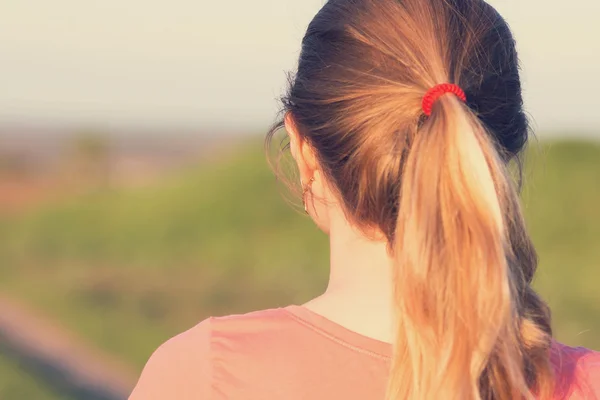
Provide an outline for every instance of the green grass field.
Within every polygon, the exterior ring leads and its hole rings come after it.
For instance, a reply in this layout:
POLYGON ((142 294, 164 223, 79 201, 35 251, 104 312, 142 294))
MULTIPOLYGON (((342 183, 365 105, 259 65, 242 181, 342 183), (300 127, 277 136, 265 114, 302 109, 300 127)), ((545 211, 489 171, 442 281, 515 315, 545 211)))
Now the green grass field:
MULTIPOLYGON (((305 301, 325 288, 327 270, 327 240, 304 215, 295 211, 281 198, 280 187, 266 165, 260 143, 251 142, 237 153, 218 162, 185 172, 150 188, 101 192, 45 207, 29 214, 0 221, 0 290, 11 294, 55 317, 93 343, 141 367, 154 348, 170 336, 193 325, 210 314, 240 313, 255 309, 305 301)), ((600 349, 600 145, 590 143, 558 142, 544 144, 530 153, 523 196, 528 222, 541 257, 541 264, 536 285, 552 307, 557 338, 567 343, 600 349)))

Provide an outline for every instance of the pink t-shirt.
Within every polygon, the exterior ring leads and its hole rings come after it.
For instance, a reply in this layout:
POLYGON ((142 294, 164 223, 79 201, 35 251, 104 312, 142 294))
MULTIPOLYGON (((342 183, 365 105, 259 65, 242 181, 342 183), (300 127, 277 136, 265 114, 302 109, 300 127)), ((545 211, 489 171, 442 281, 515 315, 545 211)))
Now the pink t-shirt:
MULTIPOLYGON (((290 307, 254 312, 249 314, 207 319, 193 328, 171 339, 157 349, 148 362, 129 400, 156 400, 160 399, 195 400, 221 399, 236 400, 301 400, 341 399, 348 400, 383 399, 390 365, 391 345, 355 333, 301 306, 290 307)), ((557 399, 600 399, 600 353, 581 348, 572 348, 556 343, 553 353, 553 362, 556 368, 558 381, 557 399)))

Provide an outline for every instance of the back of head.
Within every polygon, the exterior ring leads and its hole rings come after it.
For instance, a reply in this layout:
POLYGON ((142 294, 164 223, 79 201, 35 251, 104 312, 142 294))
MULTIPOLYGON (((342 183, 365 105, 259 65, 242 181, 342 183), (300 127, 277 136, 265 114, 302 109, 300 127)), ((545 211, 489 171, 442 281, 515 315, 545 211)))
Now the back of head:
POLYGON ((394 283, 397 324, 394 361, 388 391, 388 399, 512 399, 550 396, 553 381, 549 358, 551 335, 548 310, 530 287, 537 261, 521 215, 517 191, 508 171, 508 163, 516 161, 527 140, 528 128, 523 109, 515 44, 505 20, 483 0, 329 0, 311 22, 303 41, 298 70, 284 103, 300 134, 315 151, 320 167, 338 196, 349 220, 364 231, 376 229, 384 235, 395 260, 394 283), (443 95, 433 104, 430 116, 423 113, 422 100, 430 88, 443 83, 454 83, 466 91, 467 103, 452 95, 443 95))

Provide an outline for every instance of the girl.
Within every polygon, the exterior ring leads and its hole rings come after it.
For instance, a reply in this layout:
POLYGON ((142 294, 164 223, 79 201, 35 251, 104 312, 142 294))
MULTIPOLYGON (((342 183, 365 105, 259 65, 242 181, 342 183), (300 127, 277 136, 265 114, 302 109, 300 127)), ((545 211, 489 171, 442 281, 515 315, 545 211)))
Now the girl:
POLYGON ((298 166, 307 214, 330 236, 331 272, 327 292, 306 304, 236 316, 209 319, 160 346, 148 363, 130 400, 169 399, 361 399, 416 400, 465 399, 592 399, 600 395, 600 355, 591 351, 566 347, 553 341, 548 308, 530 286, 537 265, 536 255, 525 227, 509 163, 519 166, 518 157, 527 142, 528 126, 523 109, 515 43, 504 19, 483 0, 329 0, 311 22, 303 41, 297 74, 284 101, 286 116, 268 135, 285 126, 292 155, 298 166))

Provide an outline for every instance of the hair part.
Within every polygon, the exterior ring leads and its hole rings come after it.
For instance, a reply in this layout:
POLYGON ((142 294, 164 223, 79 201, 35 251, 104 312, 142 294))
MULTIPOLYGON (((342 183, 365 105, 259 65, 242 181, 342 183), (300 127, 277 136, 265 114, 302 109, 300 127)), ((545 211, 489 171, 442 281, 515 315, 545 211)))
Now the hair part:
MULTIPOLYGON (((314 149, 321 169, 336 192, 349 219, 359 228, 376 228, 385 235, 395 260, 394 282, 397 328, 387 399, 474 399, 495 400, 549 398, 553 391, 553 376, 550 360, 551 334, 549 310, 530 286, 538 262, 526 230, 515 185, 508 170, 508 162, 517 159, 528 139, 528 125, 523 109, 517 54, 510 30, 499 14, 483 0, 329 0, 312 21, 303 40, 298 70, 283 101, 286 112, 291 113, 300 134, 314 149), (420 104, 428 88, 445 82, 459 84, 467 94, 467 105, 451 95, 442 96, 434 105, 431 117, 425 118, 420 104)), ((277 123, 268 135, 267 144, 282 124, 277 123)))

